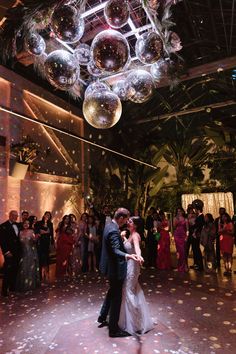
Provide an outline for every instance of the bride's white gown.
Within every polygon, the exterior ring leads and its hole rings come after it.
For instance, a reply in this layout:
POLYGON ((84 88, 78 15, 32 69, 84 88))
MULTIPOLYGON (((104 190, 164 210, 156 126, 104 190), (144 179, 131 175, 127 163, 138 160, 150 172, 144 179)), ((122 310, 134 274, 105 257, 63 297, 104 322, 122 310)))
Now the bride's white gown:
MULTIPOLYGON (((127 265, 127 274, 126 279, 123 286, 122 301, 119 320, 118 324, 120 328, 126 331, 131 334, 137 333, 141 334, 146 332, 150 330, 154 327, 153 322, 151 318, 148 306, 146 302, 145 297, 138 280, 140 273, 140 267, 139 263, 132 260, 128 260, 127 265)), ((128 240, 124 245, 127 253, 134 254, 135 252, 133 244, 132 245, 128 240)))

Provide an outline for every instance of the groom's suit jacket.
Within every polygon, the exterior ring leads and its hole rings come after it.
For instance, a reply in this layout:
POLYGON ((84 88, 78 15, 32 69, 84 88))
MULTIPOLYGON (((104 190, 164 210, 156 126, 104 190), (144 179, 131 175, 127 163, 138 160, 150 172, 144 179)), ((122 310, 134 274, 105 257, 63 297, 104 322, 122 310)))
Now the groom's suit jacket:
POLYGON ((114 279, 121 280, 125 279, 127 271, 127 263, 125 257, 126 253, 124 247, 123 242, 121 238, 119 229, 117 224, 113 221, 106 225, 104 231, 103 236, 102 253, 101 257, 100 268, 101 272, 105 275, 110 279, 114 279))

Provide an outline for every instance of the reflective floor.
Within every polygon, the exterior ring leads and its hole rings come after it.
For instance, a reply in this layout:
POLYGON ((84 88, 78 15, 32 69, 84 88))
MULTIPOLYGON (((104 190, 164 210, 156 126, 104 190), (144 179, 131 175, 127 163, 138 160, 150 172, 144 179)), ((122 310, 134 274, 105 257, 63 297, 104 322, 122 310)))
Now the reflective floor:
POLYGON ((141 337, 109 338, 107 328, 98 328, 96 321, 102 300, 107 288, 105 280, 95 273, 81 276, 72 282, 66 281, 59 283, 54 282, 52 277, 51 284, 31 293, 11 296, 7 298, 0 298, 0 354, 10 353, 19 354, 25 353, 36 354, 52 353, 75 354, 89 353, 118 354, 185 353, 192 353, 207 354, 220 353, 224 354, 235 353, 236 343, 236 273, 230 278, 223 277, 223 273, 213 274, 199 274, 192 270, 186 274, 180 274, 175 271, 161 272, 150 270, 142 270, 141 283, 150 307, 152 315, 156 323, 155 329, 141 337))

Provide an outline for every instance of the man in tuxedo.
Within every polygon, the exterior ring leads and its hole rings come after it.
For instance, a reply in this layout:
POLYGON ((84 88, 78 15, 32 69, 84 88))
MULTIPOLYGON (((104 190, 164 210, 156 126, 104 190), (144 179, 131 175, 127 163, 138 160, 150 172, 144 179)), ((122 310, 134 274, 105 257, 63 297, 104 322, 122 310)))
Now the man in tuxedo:
POLYGON ((133 254, 129 254, 125 251, 119 228, 128 222, 129 212, 126 208, 119 208, 115 213, 114 218, 111 223, 108 223, 105 227, 103 237, 102 252, 100 266, 101 271, 109 280, 109 284, 110 286, 100 312, 100 316, 98 318, 98 322, 102 324, 106 323, 106 318, 109 311, 109 337, 124 337, 130 335, 126 332, 121 330, 118 326, 119 317, 122 298, 122 288, 127 272, 127 260, 132 259, 136 261, 141 261, 137 255, 133 254))
POLYGON ((19 228, 19 224, 16 223, 18 216, 17 211, 13 210, 9 214, 9 220, 0 225, 0 245, 4 257, 3 276, 2 289, 2 293, 1 291, 2 296, 8 296, 9 290, 14 292, 16 285, 16 280, 18 268, 20 257, 20 251, 19 228))

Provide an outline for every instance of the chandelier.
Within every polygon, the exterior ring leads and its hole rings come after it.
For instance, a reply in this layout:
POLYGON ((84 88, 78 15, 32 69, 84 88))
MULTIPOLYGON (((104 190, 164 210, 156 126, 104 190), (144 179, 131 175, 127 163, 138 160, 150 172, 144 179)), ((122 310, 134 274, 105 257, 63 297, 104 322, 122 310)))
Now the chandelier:
POLYGON ((171 7, 176 4, 179 0, 124 0, 92 1, 88 0, 72 1, 57 1, 47 10, 47 17, 43 11, 34 11, 34 17, 24 23, 24 48, 34 57, 34 64, 39 73, 48 80, 51 85, 57 89, 66 91, 75 98, 83 99, 83 114, 87 122, 94 127, 100 129, 106 129, 115 125, 120 119, 122 112, 122 101, 129 100, 138 104, 148 101, 152 95, 154 89, 163 77, 168 77, 168 73, 174 64, 170 55, 176 55, 182 48, 179 36, 170 29, 174 24, 171 20, 171 7))

